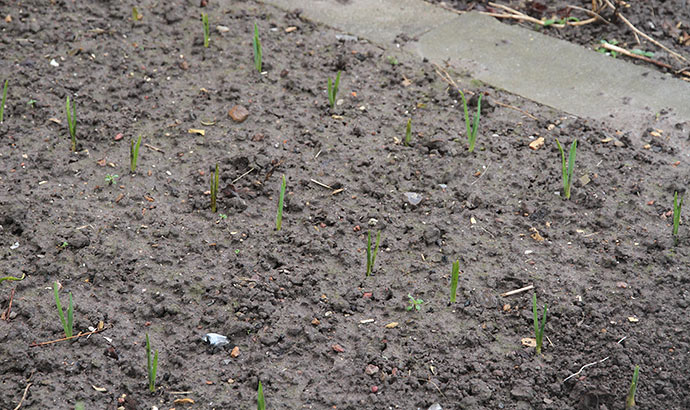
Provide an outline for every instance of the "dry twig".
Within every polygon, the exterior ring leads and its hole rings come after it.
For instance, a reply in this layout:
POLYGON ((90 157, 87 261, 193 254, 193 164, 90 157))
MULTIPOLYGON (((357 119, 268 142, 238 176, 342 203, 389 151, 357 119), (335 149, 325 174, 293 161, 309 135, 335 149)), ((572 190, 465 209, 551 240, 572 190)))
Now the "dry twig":
POLYGON ((14 410, 19 410, 21 407, 27 395, 29 389, 32 384, 33 383, 29 382, 26 387, 24 391, 23 395, 20 401, 16 407, 15 406, 14 410))
POLYGON ((618 46, 608 43, 604 43, 600 45, 602 48, 622 54, 632 58, 636 58, 646 62, 651 63, 664 68, 671 70, 674 68, 668 64, 658 61, 642 55, 636 54, 628 50, 618 46))
POLYGON ((112 326, 104 326, 104 327, 85 333, 80 332, 79 334, 68 337, 58 339, 39 343, 34 342, 28 346, 30 347, 38 347, 56 343, 59 342, 68 340, 99 333, 105 330, 110 328, 112 326))

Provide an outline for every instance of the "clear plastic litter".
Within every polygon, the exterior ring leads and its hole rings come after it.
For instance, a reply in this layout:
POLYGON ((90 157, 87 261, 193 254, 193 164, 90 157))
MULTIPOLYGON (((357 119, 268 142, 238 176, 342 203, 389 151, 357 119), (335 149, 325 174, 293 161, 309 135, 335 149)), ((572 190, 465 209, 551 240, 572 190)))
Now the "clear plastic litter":
POLYGON ((208 344, 213 347, 220 347, 229 344, 229 341, 227 337, 223 335, 215 333, 206 333, 201 339, 208 344))

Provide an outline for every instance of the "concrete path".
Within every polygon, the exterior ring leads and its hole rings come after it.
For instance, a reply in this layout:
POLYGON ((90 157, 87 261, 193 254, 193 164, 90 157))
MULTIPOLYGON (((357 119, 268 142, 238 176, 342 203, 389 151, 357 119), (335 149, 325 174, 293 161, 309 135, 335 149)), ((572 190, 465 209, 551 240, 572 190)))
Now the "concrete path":
POLYGON ((654 69, 637 65, 592 51, 578 45, 550 37, 518 26, 504 24, 493 18, 472 12, 460 15, 420 0, 306 0, 261 0, 287 10, 300 8, 304 17, 385 46, 393 48, 396 35, 404 34, 415 40, 405 45, 406 50, 437 63, 448 62, 457 70, 467 71, 474 78, 493 86, 580 117, 601 120, 622 131, 632 131, 638 138, 640 132, 650 126, 661 127, 663 123, 655 123, 655 115, 663 110, 671 110, 662 122, 668 127, 687 120, 690 128, 690 83, 662 74, 654 69))

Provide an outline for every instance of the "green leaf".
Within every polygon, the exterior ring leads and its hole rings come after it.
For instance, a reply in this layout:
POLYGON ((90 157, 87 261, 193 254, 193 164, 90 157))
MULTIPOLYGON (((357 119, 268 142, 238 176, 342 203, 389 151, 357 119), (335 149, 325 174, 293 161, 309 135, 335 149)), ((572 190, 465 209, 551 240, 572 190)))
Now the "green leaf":
POLYGON ((264 410, 266 409, 264 396, 263 389, 261 381, 259 381, 257 396, 257 410, 264 410))

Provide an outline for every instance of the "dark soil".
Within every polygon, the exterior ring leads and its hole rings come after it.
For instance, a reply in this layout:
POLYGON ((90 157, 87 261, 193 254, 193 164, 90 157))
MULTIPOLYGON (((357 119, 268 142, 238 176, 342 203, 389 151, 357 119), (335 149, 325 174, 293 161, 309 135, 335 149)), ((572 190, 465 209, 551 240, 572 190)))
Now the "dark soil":
MULTIPOLYGON (((631 50, 636 49, 654 53, 653 59, 671 65, 675 70, 670 70, 636 59, 624 56, 617 56, 637 64, 642 64, 667 72, 675 71, 685 68, 690 64, 676 59, 663 49, 639 36, 639 44, 634 33, 627 24, 617 17, 612 9, 604 6, 599 14, 609 22, 598 21, 584 25, 558 28, 554 26, 538 27, 532 23, 509 19, 500 19, 506 24, 519 24, 542 32, 548 35, 575 43, 593 49, 599 48, 601 40, 617 42, 619 46, 631 50)), ((690 58, 690 8, 686 0, 648 1, 626 1, 612 0, 622 15, 638 29, 670 49, 682 55, 686 58, 690 58)), ((562 19, 570 17, 585 20, 593 16, 581 10, 570 7, 574 5, 583 9, 592 10, 592 0, 570 1, 565 0, 543 1, 507 0, 494 2, 510 7, 537 19, 562 19)), ((489 5, 489 0, 476 1, 458 0, 426 0, 459 10, 472 10, 505 13, 502 9, 489 5)))
POLYGON ((15 289, 9 320, 0 320, 0 409, 13 409, 23 400, 21 409, 70 409, 83 400, 87 409, 255 408, 257 384, 262 381, 269 409, 425 409, 438 402, 446 409, 622 409, 635 364, 641 367, 637 404, 648 409, 690 409, 689 255, 687 226, 681 225, 677 245, 670 234, 673 194, 688 184, 687 138, 677 130, 633 135, 573 117, 458 77, 456 81, 470 94, 484 93, 477 151, 468 154, 462 111, 457 97, 428 64, 361 42, 341 42, 333 31, 251 0, 198 7, 181 1, 138 3, 143 19, 133 23, 130 6, 117 2, 65 2, 5 2, 2 21, 0 79, 10 78, 5 122, 0 127, 0 276, 27 274, 23 282, 1 282, 0 307, 5 310, 15 289), (103 333, 37 347, 30 344, 64 337, 51 290, 59 280, 64 307, 71 291, 75 306, 75 333, 105 324, 103 333), (532 284, 548 311, 544 352, 540 357, 520 339, 533 337, 532 290, 503 298, 499 294, 532 284), (555 142, 579 140, 572 200, 562 199, 561 160, 555 142), (160 353, 156 393, 148 393, 144 335, 160 353), (365 277, 367 231, 381 232, 381 247, 372 276, 365 277), (76 103, 78 152, 71 153, 65 114, 65 97, 76 103), (254 71, 251 39, 255 22, 262 36, 265 75, 254 71), (274 230, 281 176, 286 175, 288 187, 282 231, 274 230), (450 264, 460 258, 461 272, 457 304, 449 304, 450 264), (210 211, 209 180, 217 162, 221 172, 217 214, 210 211), (336 109, 328 108, 325 83, 343 70, 336 109), (144 138, 136 174, 129 171, 130 141, 141 134, 144 138), (209 331, 228 336, 230 344, 213 350, 201 340, 209 331), (210 49, 202 45, 201 12, 208 12, 212 30, 210 49), (227 114, 237 104, 249 109, 248 120, 236 124, 227 114), (400 144, 409 117, 413 128, 412 146, 400 144), (424 301, 419 312, 406 310, 409 294, 424 301), (540 136, 547 143, 536 151, 527 146, 540 136), (423 196, 414 206, 407 199, 409 191, 423 196), (566 380, 584 365, 607 359, 566 380), (536 120, 499 103, 511 105, 536 116, 536 120), (105 181, 106 175, 120 175, 112 186, 105 181), (191 398, 193 406, 174 401, 191 398))

